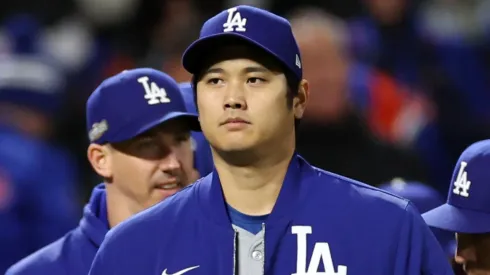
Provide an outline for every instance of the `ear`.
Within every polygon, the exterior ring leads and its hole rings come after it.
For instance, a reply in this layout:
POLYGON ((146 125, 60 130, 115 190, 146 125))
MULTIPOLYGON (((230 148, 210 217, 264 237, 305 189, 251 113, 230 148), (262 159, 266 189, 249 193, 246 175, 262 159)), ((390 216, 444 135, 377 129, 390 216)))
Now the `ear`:
POLYGON ((91 143, 87 150, 87 156, 90 163, 96 173, 105 178, 110 178, 113 176, 112 171, 112 167, 110 159, 111 158, 109 149, 106 145, 102 145, 91 143))
POLYGON ((307 103, 309 99, 309 83, 304 78, 300 83, 297 96, 293 98, 293 105, 294 115, 296 119, 301 119, 303 116, 307 103))

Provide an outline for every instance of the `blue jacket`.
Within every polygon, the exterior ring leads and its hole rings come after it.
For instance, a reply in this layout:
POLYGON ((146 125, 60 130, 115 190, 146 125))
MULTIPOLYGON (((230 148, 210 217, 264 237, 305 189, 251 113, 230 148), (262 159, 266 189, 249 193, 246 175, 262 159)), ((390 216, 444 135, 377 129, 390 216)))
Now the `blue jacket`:
POLYGON ((62 149, 24 135, 9 127, 0 124, 0 274, 4 274, 7 268, 24 257, 59 238, 76 225, 79 219, 79 206, 76 200, 76 173, 71 156, 62 149))
MULTIPOLYGON (((296 155, 290 163, 283 186, 275 206, 265 223, 265 249, 264 274, 272 275, 299 274, 321 274, 315 272, 326 270, 324 274, 375 275, 453 274, 447 258, 431 232, 411 203, 404 199, 340 176, 313 167, 296 155)), ((130 275, 183 274, 186 269, 185 275, 201 274, 228 275, 236 274, 236 249, 237 235, 230 223, 219 179, 214 172, 163 202, 131 218, 110 231, 95 258, 89 275, 130 275)))
POLYGON ((45 275, 87 275, 94 257, 109 228, 106 211, 106 196, 104 184, 100 184, 94 188, 89 202, 84 208, 83 217, 80 222, 78 227, 68 233, 63 237, 38 251, 17 263, 8 270, 6 275, 45 275))

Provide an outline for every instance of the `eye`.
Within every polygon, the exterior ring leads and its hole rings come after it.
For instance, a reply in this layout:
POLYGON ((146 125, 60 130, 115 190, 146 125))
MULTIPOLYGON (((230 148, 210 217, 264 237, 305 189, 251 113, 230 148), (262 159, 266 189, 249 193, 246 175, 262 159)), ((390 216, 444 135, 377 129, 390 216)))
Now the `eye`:
POLYGON ((222 79, 216 78, 212 78, 208 79, 207 83, 209 84, 216 85, 222 83, 222 79))
POLYGON ((247 81, 247 83, 255 84, 259 84, 265 82, 266 82, 266 80, 262 78, 256 77, 250 77, 247 81))
POLYGON ((144 139, 146 140, 142 140, 137 143, 137 147, 142 149, 155 147, 157 146, 156 142, 153 141, 155 140, 149 139, 144 139))
POLYGON ((178 134, 175 138, 175 141, 180 144, 181 143, 188 141, 190 137, 190 133, 180 133, 182 134, 178 134))

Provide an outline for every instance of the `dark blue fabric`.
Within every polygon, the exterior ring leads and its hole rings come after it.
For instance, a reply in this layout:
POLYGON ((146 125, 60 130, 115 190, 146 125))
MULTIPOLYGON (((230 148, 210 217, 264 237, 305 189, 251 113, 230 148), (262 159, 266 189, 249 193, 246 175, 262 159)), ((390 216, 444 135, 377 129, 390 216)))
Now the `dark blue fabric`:
POLYGON ((5 275, 35 275, 42 274, 65 275, 87 275, 93 259, 109 228, 106 214, 106 194, 104 185, 100 184, 94 188, 89 203, 84 207, 83 216, 78 226, 63 237, 38 251, 12 266, 5 275))
POLYGON ((76 196, 76 170, 71 156, 61 149, 24 135, 3 125, 0 128, 0 248, 0 274, 3 274, 8 267, 27 255, 57 239, 75 226, 79 217, 76 196))

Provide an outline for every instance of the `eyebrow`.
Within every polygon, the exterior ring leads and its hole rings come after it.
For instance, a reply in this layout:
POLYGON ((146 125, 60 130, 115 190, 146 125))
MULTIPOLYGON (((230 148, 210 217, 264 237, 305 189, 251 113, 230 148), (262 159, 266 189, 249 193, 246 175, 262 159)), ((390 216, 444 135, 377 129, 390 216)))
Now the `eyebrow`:
MULTIPOLYGON (((245 73, 252 73, 257 72, 264 73, 269 72, 269 70, 263 67, 259 66, 249 66, 251 67, 247 67, 242 71, 245 71, 245 73)), ((214 73, 224 73, 224 69, 220 68, 211 68, 205 71, 204 75, 214 73)))
POLYGON ((245 72, 250 73, 258 72, 263 73, 269 72, 269 70, 263 67, 259 66, 251 66, 253 67, 249 67, 245 68, 245 72))

